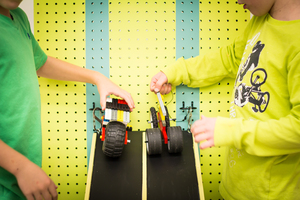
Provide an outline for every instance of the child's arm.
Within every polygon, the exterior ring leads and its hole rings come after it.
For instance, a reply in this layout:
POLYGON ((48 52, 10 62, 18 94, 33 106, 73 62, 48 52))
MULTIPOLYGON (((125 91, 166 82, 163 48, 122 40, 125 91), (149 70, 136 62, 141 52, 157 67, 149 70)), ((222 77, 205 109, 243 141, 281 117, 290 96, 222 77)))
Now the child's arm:
POLYGON ((238 65, 235 64, 239 58, 235 58, 237 57, 231 53, 234 45, 230 45, 227 47, 223 47, 220 51, 216 51, 212 53, 187 59, 185 59, 182 57, 175 62, 166 67, 161 69, 161 71, 152 77, 150 85, 150 90, 155 92, 159 91, 163 94, 167 93, 171 91, 171 85, 176 86, 182 84, 186 85, 189 87, 204 87, 212 85, 220 81, 225 78, 233 78, 236 76, 238 65))
POLYGON ((57 186, 54 183, 41 168, 29 160, 24 156, 18 152, 13 149, 1 140, 0 141, 0 166, 15 176, 18 182, 20 188, 23 193, 28 200, 40 199, 51 200, 56 200, 58 195, 56 190, 57 186))
POLYGON ((128 104, 131 110, 135 107, 134 102, 130 94, 126 91, 122 89, 102 74, 96 71, 91 70, 79 67, 75 65, 56 59, 52 57, 48 57, 48 58, 44 65, 37 71, 37 75, 47 78, 59 80, 70 81, 75 81, 89 83, 94 84, 97 86, 100 96, 100 102, 102 109, 105 109, 106 101, 106 97, 111 94, 123 98, 128 104))
POLYGON ((244 50, 247 44, 248 40, 248 35, 252 27, 253 21, 251 21, 248 25, 243 34, 236 38, 232 43, 217 50, 206 54, 202 54, 195 57, 185 59, 184 57, 179 58, 176 62, 170 64, 166 67, 161 69, 161 71, 152 78, 150 85, 150 90, 157 92, 158 89, 162 94, 170 92, 171 85, 176 86, 182 84, 186 85, 189 87, 204 87, 209 86, 218 82, 225 78, 235 78, 239 67, 240 62, 243 56, 244 50))

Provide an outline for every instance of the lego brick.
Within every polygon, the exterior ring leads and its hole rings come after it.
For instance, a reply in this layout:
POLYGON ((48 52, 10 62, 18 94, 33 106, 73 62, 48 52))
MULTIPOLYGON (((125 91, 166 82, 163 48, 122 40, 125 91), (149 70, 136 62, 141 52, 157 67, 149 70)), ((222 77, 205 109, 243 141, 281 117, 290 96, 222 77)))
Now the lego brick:
POLYGON ((107 97, 106 102, 112 103, 112 98, 108 98, 107 97))
POLYGON ((113 121, 117 121, 117 110, 112 110, 111 120, 113 121))
POLYGON ((123 111, 122 110, 118 110, 117 113, 117 121, 123 122, 123 111))
POLYGON ((125 111, 123 113, 123 122, 126 124, 130 122, 130 113, 131 112, 125 111))
POLYGON ((112 116, 112 110, 108 108, 106 108, 105 113, 105 120, 111 120, 112 116))

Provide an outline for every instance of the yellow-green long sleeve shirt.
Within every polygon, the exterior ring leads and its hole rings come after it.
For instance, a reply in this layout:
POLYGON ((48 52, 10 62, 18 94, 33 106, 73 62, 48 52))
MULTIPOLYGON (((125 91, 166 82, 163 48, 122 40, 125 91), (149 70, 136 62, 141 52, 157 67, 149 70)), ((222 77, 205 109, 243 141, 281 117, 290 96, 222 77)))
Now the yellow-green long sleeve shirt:
POLYGON ((168 81, 174 85, 184 84, 190 87, 204 87, 218 82, 224 78, 229 77, 236 79, 232 99, 229 118, 217 117, 214 135, 215 146, 228 146, 222 181, 220 185, 220 192, 225 199, 300 199, 300 77, 300 20, 290 21, 277 21, 268 14, 261 17, 253 17, 242 35, 235 40, 232 44, 222 48, 216 52, 188 59, 180 58, 173 64, 162 70, 167 75, 168 81))

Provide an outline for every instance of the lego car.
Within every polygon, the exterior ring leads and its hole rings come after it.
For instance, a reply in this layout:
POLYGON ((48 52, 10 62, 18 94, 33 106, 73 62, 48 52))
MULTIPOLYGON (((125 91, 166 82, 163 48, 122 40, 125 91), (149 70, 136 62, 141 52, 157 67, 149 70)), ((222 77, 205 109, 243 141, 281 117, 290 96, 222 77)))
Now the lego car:
POLYGON ((128 131, 132 131, 132 127, 128 126, 128 124, 130 121, 130 109, 125 100, 118 99, 114 98, 107 98, 106 102, 106 106, 105 113, 101 118, 102 127, 101 125, 100 138, 102 142, 103 140, 102 150, 105 155, 109 157, 120 157, 123 151, 124 145, 128 145, 126 144, 131 141, 128 138, 128 131))
POLYGON ((166 106, 164 105, 162 97, 158 91, 157 96, 159 103, 159 107, 157 112, 154 107, 150 107, 150 119, 149 123, 151 123, 151 128, 146 129, 146 135, 147 151, 148 155, 162 154, 162 143, 167 144, 169 153, 181 153, 183 150, 183 135, 182 130, 180 126, 176 126, 170 127, 170 120, 168 110, 166 106))

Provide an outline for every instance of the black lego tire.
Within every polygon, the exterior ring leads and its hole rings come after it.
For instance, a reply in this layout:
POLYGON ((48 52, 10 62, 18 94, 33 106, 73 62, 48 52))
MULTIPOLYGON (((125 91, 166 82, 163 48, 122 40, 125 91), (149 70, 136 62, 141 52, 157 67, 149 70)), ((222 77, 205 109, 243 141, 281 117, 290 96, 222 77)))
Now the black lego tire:
POLYGON ((180 126, 176 126, 174 127, 167 127, 168 145, 168 152, 171 153, 181 153, 183 150, 183 133, 180 126))
POLYGON ((165 105, 166 114, 165 119, 166 125, 166 127, 170 127, 170 122, 169 113, 167 107, 165 105))
POLYGON ((150 121, 151 119, 152 128, 158 128, 158 122, 155 108, 153 107, 151 107, 150 110, 150 119, 151 117, 150 121))
POLYGON ((162 152, 162 139, 161 132, 159 128, 154 128, 150 129, 146 129, 146 135, 147 147, 147 151, 148 155, 152 155, 161 154, 162 152))
POLYGON ((105 130, 105 139, 102 146, 102 150, 105 155, 109 157, 120 157, 122 153, 124 145, 125 138, 126 132, 126 126, 122 123, 117 121, 113 121, 108 123, 105 130))

